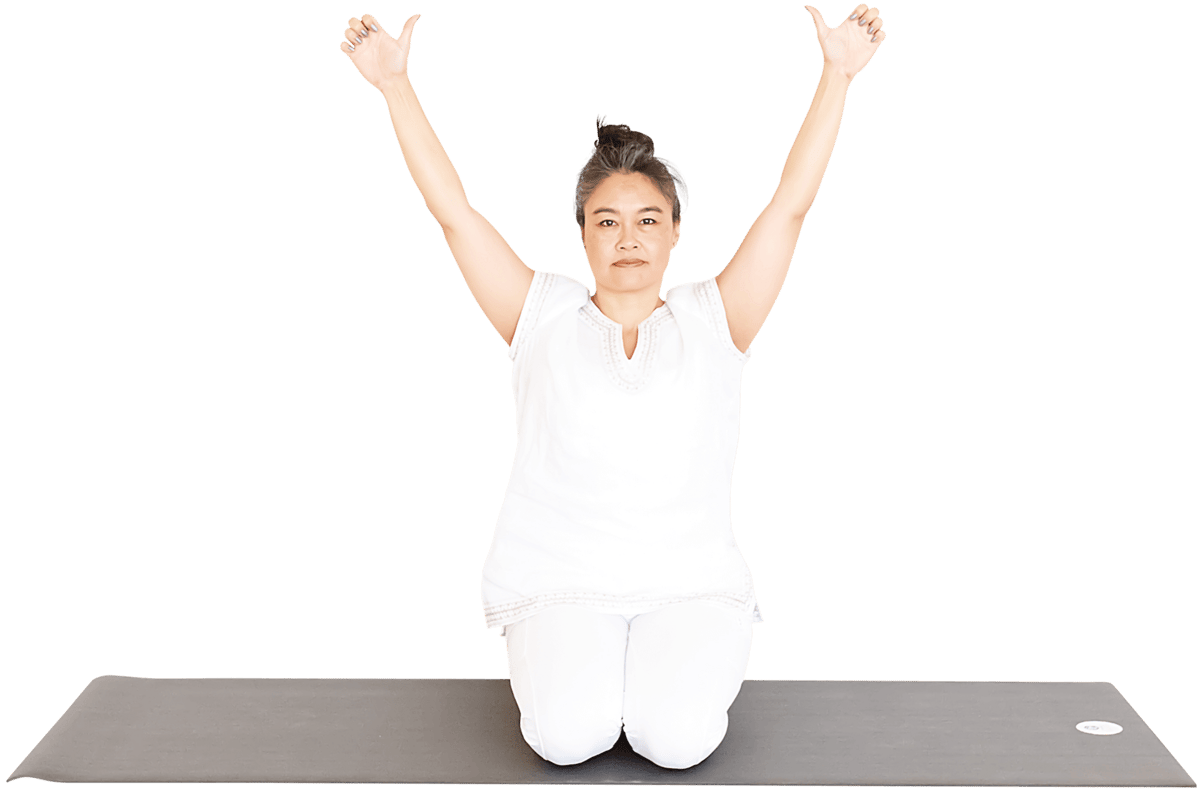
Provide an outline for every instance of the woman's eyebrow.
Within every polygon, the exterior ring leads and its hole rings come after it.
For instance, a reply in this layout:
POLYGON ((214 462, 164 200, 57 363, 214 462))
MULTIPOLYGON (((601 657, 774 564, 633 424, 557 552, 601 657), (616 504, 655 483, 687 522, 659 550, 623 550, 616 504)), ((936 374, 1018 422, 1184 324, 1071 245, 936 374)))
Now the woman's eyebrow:
MULTIPOLYGON (((618 212, 614 209, 606 207, 594 209, 593 214, 605 212, 617 214, 618 212)), ((651 211, 662 213, 662 209, 655 207, 646 207, 639 210, 639 213, 651 211)))

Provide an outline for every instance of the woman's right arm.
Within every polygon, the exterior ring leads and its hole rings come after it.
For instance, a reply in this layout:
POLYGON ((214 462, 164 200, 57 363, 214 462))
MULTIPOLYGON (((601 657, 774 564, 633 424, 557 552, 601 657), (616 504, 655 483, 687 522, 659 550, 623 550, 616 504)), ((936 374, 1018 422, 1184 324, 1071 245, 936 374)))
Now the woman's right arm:
POLYGON ((386 99, 395 131, 408 168, 430 211, 443 227, 451 226, 470 210, 462 183, 448 156, 423 112, 407 74, 404 73, 382 84, 380 89, 386 99))
POLYGON ((384 94, 406 164, 431 213, 439 223, 470 290, 494 327, 510 345, 534 272, 523 263, 489 222, 469 205, 460 179, 422 110, 407 74, 407 61, 412 31, 418 15, 409 19, 398 39, 392 39, 374 17, 366 14, 361 22, 353 18, 346 38, 356 46, 353 51, 342 45, 364 76, 384 94), (363 38, 362 29, 369 29, 363 38))
POLYGON ((366 12, 362 17, 350 17, 341 46, 342 51, 371 87, 383 94, 406 166, 428 209, 443 230, 460 220, 470 208, 462 181, 425 113, 408 76, 408 55, 413 46, 413 30, 421 14, 415 13, 405 20, 399 35, 393 38, 376 17, 366 12))
POLYGON ((510 346, 534 273, 519 258, 493 226, 468 203, 460 178, 422 110, 406 73, 383 88, 406 163, 430 211, 441 225, 444 235, 469 289, 491 323, 510 346))

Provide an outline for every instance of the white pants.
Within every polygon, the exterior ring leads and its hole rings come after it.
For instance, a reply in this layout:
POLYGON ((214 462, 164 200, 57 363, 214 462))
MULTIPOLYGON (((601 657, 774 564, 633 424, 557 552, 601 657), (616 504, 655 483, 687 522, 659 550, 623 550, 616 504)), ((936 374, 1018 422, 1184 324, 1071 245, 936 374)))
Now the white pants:
POLYGON ((582 606, 558 604, 508 626, 506 635, 512 690, 521 713, 520 726, 525 740, 541 758, 559 765, 578 764, 614 747, 623 727, 632 749, 661 767, 685 769, 705 760, 722 741, 728 728, 727 711, 739 693, 748 662, 752 632, 751 616, 707 602, 690 601, 635 615, 603 614, 582 606))

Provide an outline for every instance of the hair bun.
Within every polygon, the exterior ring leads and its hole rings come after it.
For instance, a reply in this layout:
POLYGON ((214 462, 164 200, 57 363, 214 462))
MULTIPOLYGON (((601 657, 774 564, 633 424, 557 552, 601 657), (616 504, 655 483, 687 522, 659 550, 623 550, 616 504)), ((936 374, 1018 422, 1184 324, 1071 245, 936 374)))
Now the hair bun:
POLYGON ((596 149, 600 146, 612 146, 612 148, 632 144, 636 150, 640 150, 640 154, 644 157, 654 157, 654 140, 650 138, 649 134, 637 131, 628 124, 608 124, 608 113, 598 113, 596 117, 596 149))

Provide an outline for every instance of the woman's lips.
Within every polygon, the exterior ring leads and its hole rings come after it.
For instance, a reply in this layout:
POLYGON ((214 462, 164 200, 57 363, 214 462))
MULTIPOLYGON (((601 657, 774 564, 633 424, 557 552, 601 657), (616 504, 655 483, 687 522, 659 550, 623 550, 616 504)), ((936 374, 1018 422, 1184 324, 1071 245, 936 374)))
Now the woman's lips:
POLYGON ((636 261, 632 262, 618 262, 613 265, 625 267, 634 266, 640 265, 646 263, 643 261, 636 261))

